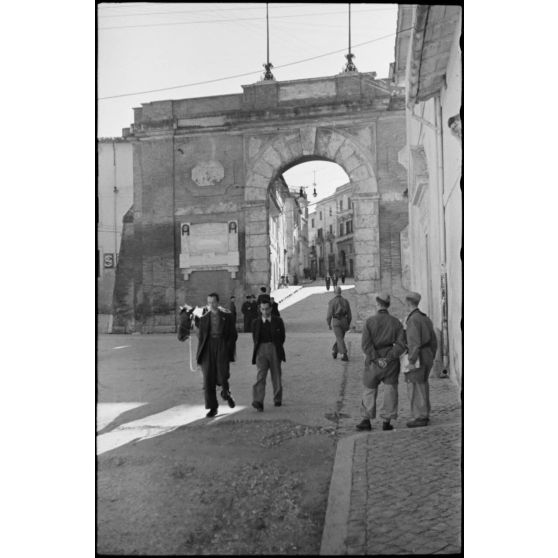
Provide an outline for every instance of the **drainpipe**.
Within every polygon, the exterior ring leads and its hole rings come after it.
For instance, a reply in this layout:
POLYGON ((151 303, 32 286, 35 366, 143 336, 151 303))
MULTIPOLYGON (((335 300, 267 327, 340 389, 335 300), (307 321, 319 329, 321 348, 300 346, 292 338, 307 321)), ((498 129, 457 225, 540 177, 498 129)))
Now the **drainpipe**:
POLYGON ((434 97, 435 119, 436 147, 437 170, 438 204, 438 212, 440 243, 440 257, 441 301, 442 333, 442 360, 443 368, 440 376, 447 377, 449 373, 448 328, 447 280, 446 239, 445 217, 444 194, 443 153, 442 130, 442 108, 439 94, 434 97))
POLYGON ((117 230, 117 196, 118 192, 117 183, 117 177, 116 154, 116 146, 113 140, 113 170, 114 182, 113 191, 114 195, 113 199, 114 203, 113 213, 114 237, 114 266, 116 266, 117 252, 118 247, 117 238, 118 233, 117 230))

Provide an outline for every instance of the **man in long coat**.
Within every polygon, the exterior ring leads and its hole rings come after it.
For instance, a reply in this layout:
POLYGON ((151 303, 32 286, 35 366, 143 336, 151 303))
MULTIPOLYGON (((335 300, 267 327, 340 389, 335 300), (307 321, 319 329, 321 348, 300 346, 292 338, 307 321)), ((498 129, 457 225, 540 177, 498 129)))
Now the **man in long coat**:
POLYGON ((384 383, 384 392, 382 409, 380 415, 383 421, 382 430, 393 430, 390 421, 398 417, 398 385, 400 370, 400 357, 406 350, 404 329, 399 320, 389 314, 388 309, 390 305, 390 295, 386 293, 381 293, 376 296, 377 313, 366 321, 362 335, 362 349, 366 356, 363 377, 364 388, 361 405, 363 420, 356 427, 360 430, 371 430, 370 419, 376 418, 376 401, 380 382, 384 383))
POLYGON ((261 413, 264 409, 264 404, 266 380, 268 370, 270 371, 273 390, 274 406, 282 406, 282 394, 281 363, 286 361, 284 348, 285 336, 285 328, 282 318, 271 315, 271 304, 269 299, 263 298, 260 303, 261 316, 254 320, 252 327, 252 331, 254 346, 252 358, 252 364, 257 365, 257 380, 253 387, 253 399, 252 406, 261 413))
POLYGON ((329 301, 326 319, 329 329, 333 330, 336 340, 332 348, 332 356, 336 360, 338 352, 342 354, 341 360, 348 361, 347 349, 344 341, 345 333, 349 330, 352 317, 350 305, 348 301, 342 297, 342 290, 340 286, 335 287, 335 296, 329 301))
POLYGON ((197 362, 202 368, 204 382, 205 408, 210 410, 206 416, 211 417, 217 415, 218 403, 216 393, 216 385, 221 387, 221 395, 231 408, 236 405, 230 391, 229 382, 230 372, 229 367, 235 358, 237 334, 235 325, 230 312, 223 308, 218 308, 219 298, 218 293, 210 293, 207 298, 209 311, 200 318, 199 325, 199 339, 197 353, 197 362))
POLYGON ((429 388, 428 380, 433 364, 437 349, 437 341, 432 322, 429 317, 417 308, 421 298, 420 293, 412 292, 406 295, 406 301, 409 311, 406 321, 406 333, 409 367, 404 371, 409 393, 411 415, 413 419, 407 423, 407 427, 419 427, 426 426, 429 422, 430 407, 429 388))

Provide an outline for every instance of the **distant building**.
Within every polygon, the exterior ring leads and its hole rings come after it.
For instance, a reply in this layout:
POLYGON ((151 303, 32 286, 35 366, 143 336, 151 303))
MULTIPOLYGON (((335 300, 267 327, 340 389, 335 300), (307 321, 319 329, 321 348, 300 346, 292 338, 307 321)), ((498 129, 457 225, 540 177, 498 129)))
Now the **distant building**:
POLYGON ((350 182, 337 188, 333 194, 317 202, 313 210, 309 215, 310 268, 315 276, 324 277, 328 271, 332 273, 337 270, 340 274, 343 270, 348 277, 354 277, 353 213, 352 194, 353 189, 350 182))
POLYGON ((399 161, 408 169, 408 183, 409 225, 405 236, 409 246, 409 271, 404 277, 405 286, 422 294, 421 306, 432 318, 441 340, 442 369, 448 372, 455 381, 460 383, 462 376, 462 262, 461 258, 462 242, 462 133, 461 129, 462 77, 460 38, 462 29, 462 10, 460 6, 426 5, 400 5, 398 11, 397 36, 392 77, 395 84, 406 87, 407 146, 399 152, 399 161))
POLYGON ((133 204, 133 149, 131 143, 122 138, 100 138, 97 143, 98 156, 97 201, 97 308, 98 314, 112 314, 113 293, 116 269, 121 243, 123 217, 133 204))

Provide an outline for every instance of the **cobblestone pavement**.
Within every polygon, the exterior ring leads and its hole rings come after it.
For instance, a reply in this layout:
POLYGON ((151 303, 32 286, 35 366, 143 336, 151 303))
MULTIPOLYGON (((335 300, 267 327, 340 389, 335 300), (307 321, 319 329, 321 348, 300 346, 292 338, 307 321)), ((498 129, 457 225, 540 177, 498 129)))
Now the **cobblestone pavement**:
MULTIPOLYGON (((337 407, 337 435, 340 439, 330 489, 330 497, 322 541, 321 554, 377 555, 382 554, 453 554, 461 552, 461 496, 462 492, 461 463, 461 407, 458 389, 450 379, 431 377, 430 386, 432 408, 430 425, 425 428, 408 429, 405 424, 410 418, 406 383, 399 384, 399 418, 393 422, 394 430, 387 432, 381 431, 381 418, 373 421, 373 430, 368 433, 357 433, 355 426, 361 420, 360 405, 362 386, 361 378, 364 359, 360 347, 360 334, 348 333, 347 338, 349 343, 350 363, 345 363, 337 407)), ((384 389, 380 387, 378 402, 380 408, 384 389)))

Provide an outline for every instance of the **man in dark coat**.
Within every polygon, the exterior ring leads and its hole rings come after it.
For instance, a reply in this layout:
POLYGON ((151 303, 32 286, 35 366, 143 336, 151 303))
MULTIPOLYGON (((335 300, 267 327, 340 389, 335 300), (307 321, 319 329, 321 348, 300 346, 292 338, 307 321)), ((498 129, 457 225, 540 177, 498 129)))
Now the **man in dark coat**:
POLYGON ((243 332, 251 332, 251 325, 253 320, 256 316, 253 315, 253 308, 255 305, 252 301, 252 295, 246 295, 246 301, 242 304, 241 309, 244 319, 244 325, 243 332))
POLYGON ((271 315, 273 316, 280 317, 280 313, 278 308, 278 304, 275 300, 274 297, 270 297, 271 307, 271 315))
POLYGON ((329 301, 326 319, 329 329, 333 329, 336 339, 332 349, 332 356, 336 360, 338 352, 342 354, 341 361, 349 361, 346 345, 344 341, 345 333, 349 330, 352 317, 350 305, 348 301, 342 297, 342 290, 340 286, 335 287, 335 296, 329 301))
POLYGON ((383 420, 382 430, 392 430, 391 420, 398 417, 398 385, 400 370, 400 357, 406 350, 404 329, 398 319, 389 314, 390 295, 386 293, 381 293, 376 296, 376 301, 378 309, 377 314, 369 318, 364 325, 362 336, 362 349, 366 356, 363 377, 364 388, 361 407, 363 419, 356 427, 360 430, 371 430, 370 419, 376 418, 376 402, 380 381, 384 384, 383 404, 380 416, 383 420))
POLYGON ((199 339, 197 353, 197 362, 202 368, 204 380, 205 408, 210 410, 206 416, 211 417, 217 415, 218 403, 216 393, 216 386, 221 386, 221 397, 228 402, 229 407, 233 408, 235 404, 230 392, 229 383, 230 372, 229 365, 235 358, 237 334, 231 313, 225 309, 218 307, 219 297, 217 293, 210 293, 207 298, 209 311, 200 318, 199 325, 199 339))
POLYGON ((417 427, 428 426, 430 411, 429 386, 428 380, 433 364, 437 349, 437 341, 432 322, 427 316, 417 308, 421 298, 420 293, 412 292, 406 295, 406 301, 409 311, 406 321, 406 335, 409 366, 404 372, 408 388, 412 420, 407 423, 407 427, 417 427))
POLYGON ((257 365, 257 380, 253 387, 253 399, 252 406, 261 413, 264 409, 264 404, 266 380, 268 370, 270 370, 273 389, 274 406, 281 406, 282 400, 281 362, 285 362, 285 352, 283 346, 285 339, 285 328, 282 318, 271 315, 271 306, 269 298, 261 300, 260 307, 261 315, 252 323, 252 331, 254 346, 252 358, 252 364, 257 365))
POLYGON ((237 313, 236 306, 236 298, 234 295, 230 297, 229 309, 232 315, 233 321, 234 322, 236 328, 237 313))

